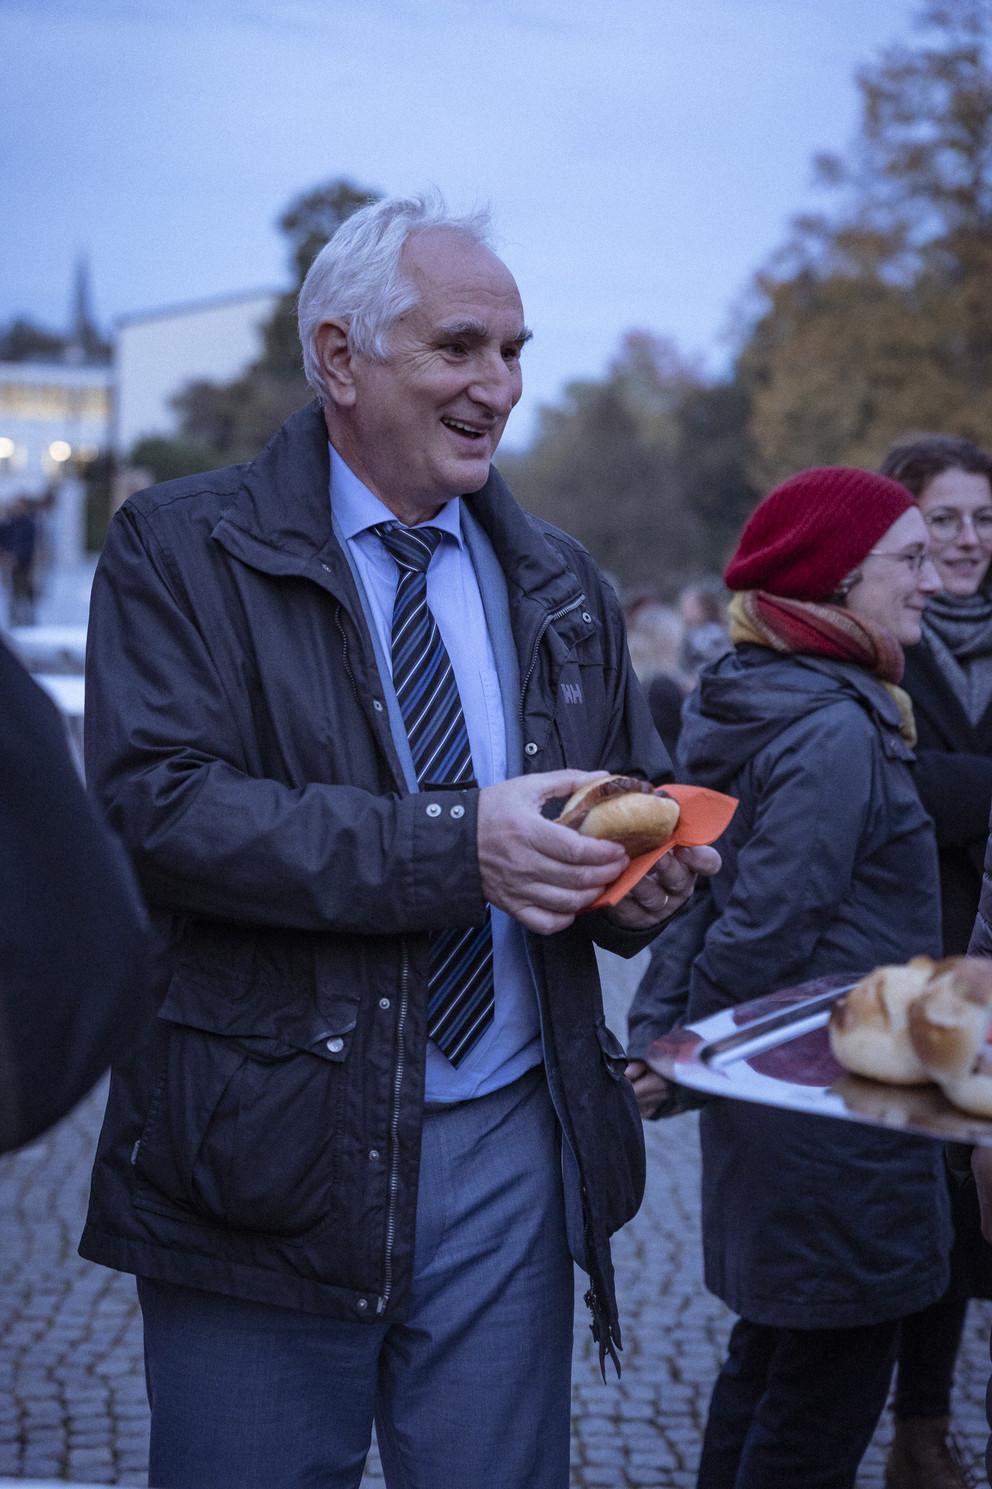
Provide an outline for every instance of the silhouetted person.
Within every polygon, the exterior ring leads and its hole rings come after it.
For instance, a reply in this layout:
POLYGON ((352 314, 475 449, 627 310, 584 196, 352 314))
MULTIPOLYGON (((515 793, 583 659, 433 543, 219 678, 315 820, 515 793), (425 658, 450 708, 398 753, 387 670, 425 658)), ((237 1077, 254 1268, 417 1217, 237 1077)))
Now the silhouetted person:
POLYGON ((9 625, 13 626, 33 624, 35 619, 36 595, 34 568, 37 540, 36 519, 30 502, 25 498, 18 498, 0 524, 0 550, 5 554, 9 597, 8 604, 9 625))
POLYGON ((53 704, 4 646, 0 645, 0 1152, 25 1144, 63 1116, 90 1088, 109 1062, 141 1037, 144 1011, 141 991, 146 979, 144 917, 124 853, 97 819, 68 751, 63 722, 53 704))

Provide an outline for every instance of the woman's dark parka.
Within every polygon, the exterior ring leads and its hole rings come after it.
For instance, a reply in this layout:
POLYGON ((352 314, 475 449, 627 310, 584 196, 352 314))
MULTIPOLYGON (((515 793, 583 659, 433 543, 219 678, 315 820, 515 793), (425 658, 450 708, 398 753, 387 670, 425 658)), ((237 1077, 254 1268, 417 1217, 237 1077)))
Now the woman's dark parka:
MULTIPOLYGON (((979 906, 968 948, 968 954, 973 956, 992 957, 992 824, 991 822, 985 852, 979 906)), ((992 1430, 992 1377, 989 1378, 986 1396, 986 1414, 989 1427, 992 1430)), ((985 1461, 987 1477, 992 1484, 992 1434, 986 1445, 985 1461)), ((990 1335, 990 1355, 992 1355, 992 1335, 990 1335)))
MULTIPOLYGON (((707 669, 686 708, 679 756, 690 780, 739 796, 740 806, 720 845, 724 868, 657 947, 631 1010, 631 1052, 640 1054, 686 1010, 689 1020, 828 972, 863 973, 877 964, 939 951, 937 867, 932 825, 920 803, 910 771, 912 753, 899 733, 899 709, 879 681, 854 665, 811 656, 783 656, 749 644, 707 669)), ((867 1128, 738 1102, 714 1101, 701 1111, 705 1283, 739 1315, 758 1324, 788 1328, 842 1328, 869 1324, 911 1313, 940 1297, 947 1281, 948 1215, 940 1145, 867 1128)))
POLYGON ((992 707, 973 725, 960 700, 935 659, 924 624, 924 641, 908 649, 903 685, 912 698, 918 734, 916 778, 922 801, 935 822, 940 867, 943 943, 944 954, 963 954, 967 947, 978 903, 989 806, 992 801, 992 707))
MULTIPOLYGON (((86 752, 92 786, 128 847, 173 951, 154 1036, 114 1076, 81 1251, 90 1259, 147 1276, 349 1319, 388 1318, 402 1311, 412 1262, 423 1093, 428 932, 477 923, 484 912, 475 842, 478 792, 446 793, 407 793, 389 728, 373 648, 349 566, 331 530, 326 433, 318 407, 295 414, 254 462, 153 488, 131 499, 114 520, 92 594, 86 752)), ((670 771, 629 668, 617 600, 579 544, 522 513, 495 472, 470 503, 505 573, 522 695, 503 702, 521 730, 526 769, 636 769, 657 780, 670 771)), ((540 998, 547 1073, 582 1214, 579 1246, 592 1279, 594 1323, 617 1335, 608 1236, 637 1210, 643 1186, 643 1142, 620 1047, 604 1025, 592 937, 628 955, 646 943, 594 914, 553 938, 527 938, 540 998)))

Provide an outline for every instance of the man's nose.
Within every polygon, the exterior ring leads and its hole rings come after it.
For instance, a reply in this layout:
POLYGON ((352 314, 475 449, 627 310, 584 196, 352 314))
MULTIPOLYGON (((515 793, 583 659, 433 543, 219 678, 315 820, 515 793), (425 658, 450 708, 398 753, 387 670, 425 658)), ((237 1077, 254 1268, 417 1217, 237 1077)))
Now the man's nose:
POLYGON ((510 364, 499 354, 484 359, 482 365, 478 367, 470 391, 471 396, 498 416, 507 417, 519 397, 520 383, 519 372, 514 364, 510 364))

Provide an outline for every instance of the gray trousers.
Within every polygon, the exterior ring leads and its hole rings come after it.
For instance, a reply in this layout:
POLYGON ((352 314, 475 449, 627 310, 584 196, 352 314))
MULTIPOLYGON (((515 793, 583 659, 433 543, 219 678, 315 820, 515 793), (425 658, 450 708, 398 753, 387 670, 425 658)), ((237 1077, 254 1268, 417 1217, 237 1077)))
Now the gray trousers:
POLYGON ((568 1489, 573 1270, 565 1242, 558 1129, 541 1067, 499 1092, 425 1115, 412 1304, 403 1323, 360 1325, 139 1278, 152 1428, 149 1483, 157 1489, 358 1489, 374 1421, 388 1489, 568 1489))

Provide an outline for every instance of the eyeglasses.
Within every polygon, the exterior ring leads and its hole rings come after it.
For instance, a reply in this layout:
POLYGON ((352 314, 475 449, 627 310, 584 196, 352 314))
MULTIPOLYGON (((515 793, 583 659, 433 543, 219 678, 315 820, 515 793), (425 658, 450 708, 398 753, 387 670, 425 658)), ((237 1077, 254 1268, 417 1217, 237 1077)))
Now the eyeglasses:
MULTIPOLYGON (((940 509, 925 516, 925 522, 934 540, 940 544, 950 543, 961 536, 967 516, 954 509, 940 509)), ((983 543, 992 544, 992 507, 980 509, 969 516, 977 539, 983 543)))
POLYGON ((925 547, 899 553, 883 550, 869 550, 868 556, 876 556, 895 560, 906 564, 915 576, 919 576, 927 562, 932 560, 925 547))
MULTIPOLYGON (((918 580, 925 566, 933 562, 928 550, 922 547, 903 552, 894 552, 887 550, 870 550, 864 557, 873 556, 891 559, 904 564, 910 569, 914 579, 918 580)), ((864 579, 863 569, 859 566, 844 579, 829 598, 833 603, 843 603, 854 587, 864 579)))

